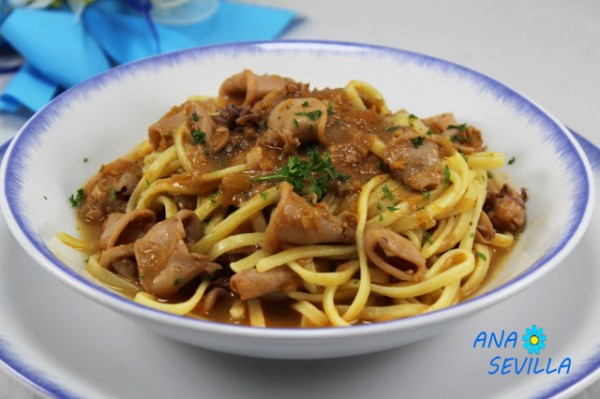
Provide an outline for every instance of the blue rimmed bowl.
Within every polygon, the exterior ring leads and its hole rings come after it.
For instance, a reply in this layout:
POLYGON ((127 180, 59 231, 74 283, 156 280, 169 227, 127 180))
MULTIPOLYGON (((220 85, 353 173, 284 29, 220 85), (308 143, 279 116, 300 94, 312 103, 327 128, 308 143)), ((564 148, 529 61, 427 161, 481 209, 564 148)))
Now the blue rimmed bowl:
POLYGON ((30 119, 10 144, 0 168, 0 204, 8 225, 17 240, 39 265, 67 285, 87 297, 142 323, 157 333, 198 346, 236 354, 274 358, 325 358, 367 353, 404 345, 430 336, 527 288, 547 274, 574 248, 585 232, 593 210, 594 190, 592 172, 581 148, 566 128, 541 107, 513 89, 470 69, 432 57, 396 49, 358 44, 315 41, 277 41, 211 46, 162 55, 112 69, 63 93, 30 119), (133 303, 98 284, 85 273, 83 255, 53 251, 55 233, 61 230, 74 231, 77 221, 67 198, 103 164, 125 153, 144 138, 148 127, 171 107, 191 95, 215 95, 223 79, 245 68, 261 73, 275 73, 310 83, 314 87, 341 87, 354 78, 369 82, 383 94, 391 110, 404 108, 422 117, 450 111, 459 119, 482 129, 487 146, 517 160, 505 170, 516 187, 528 187, 528 227, 501 269, 495 272, 478 295, 450 308, 406 319, 346 328, 302 329, 269 328, 265 329, 222 324, 168 314, 133 303))

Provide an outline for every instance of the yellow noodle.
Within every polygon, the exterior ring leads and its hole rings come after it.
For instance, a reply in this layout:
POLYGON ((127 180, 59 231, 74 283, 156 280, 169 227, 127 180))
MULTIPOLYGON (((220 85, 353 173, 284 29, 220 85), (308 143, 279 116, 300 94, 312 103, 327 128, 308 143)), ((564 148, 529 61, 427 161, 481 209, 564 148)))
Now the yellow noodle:
POLYGON ((221 205, 222 196, 221 192, 218 191, 206 197, 197 197, 197 205, 194 211, 200 220, 200 221, 204 221, 211 213, 221 205))
POLYGON ((210 283, 210 279, 205 278, 196 290, 193 296, 184 302, 178 303, 167 303, 161 302, 151 295, 145 292, 138 292, 134 298, 134 301, 140 304, 162 311, 179 315, 184 315, 190 312, 198 305, 210 283))
POLYGON ((514 236, 510 234, 508 234, 496 233, 491 243, 491 245, 492 245, 499 248, 509 248, 513 245, 514 241, 514 236))
POLYGON ((95 247, 94 243, 76 238, 63 231, 59 231, 55 236, 64 244, 72 248, 80 250, 87 251, 91 250, 95 247))
POLYGON ((205 253, 218 241, 224 238, 230 234, 245 221, 249 219, 258 211, 272 204, 276 200, 277 194, 277 188, 271 188, 253 197, 232 213, 224 220, 216 226, 212 232, 206 235, 199 241, 192 246, 191 250, 198 253, 205 253))
POLYGON ((249 315, 250 325, 254 327, 266 327, 266 322, 260 300, 255 298, 247 300, 248 311, 249 315))
POLYGON ((140 290, 136 285, 128 281, 103 267, 100 265, 98 255, 93 255, 88 260, 85 267, 87 272, 104 284, 128 296, 131 296, 140 290))
POLYGON ((245 317, 246 311, 246 307, 245 302, 240 299, 236 299, 233 303, 229 310, 230 317, 236 320, 241 320, 245 317))
POLYGON ((437 262, 450 262, 453 266, 430 278, 427 278, 420 282, 414 283, 405 283, 394 285, 385 286, 372 284, 371 290, 376 293, 394 298, 402 298, 415 297, 430 293, 436 290, 459 280, 470 273, 474 267, 474 255, 470 252, 459 249, 455 249, 446 253, 439 258, 437 262))
POLYGON ((466 233, 460 243, 460 248, 466 250, 472 248, 475 239, 478 221, 485 202, 487 190, 487 173, 480 169, 476 171, 476 177, 475 179, 478 183, 478 195, 475 207, 471 211, 472 218, 466 233))
POLYGON ((379 91, 369 84, 358 80, 352 80, 345 86, 344 90, 347 94, 350 101, 355 107, 362 110, 366 110, 367 108, 363 98, 369 100, 375 108, 377 112, 383 115, 388 115, 390 112, 385 102, 384 98, 379 91))
POLYGON ((488 246, 482 244, 476 243, 473 249, 476 256, 475 259, 475 269, 467 279, 462 286, 462 292, 466 295, 473 291, 480 286, 488 272, 492 254, 488 246))
POLYGON ((328 318, 330 323, 334 326, 349 326, 350 323, 340 316, 335 306, 335 295, 337 286, 330 286, 325 288, 323 295, 323 307, 324 311, 328 318))
POLYGON ((127 213, 135 209, 141 194, 146 189, 163 174, 163 171, 170 162, 175 159, 177 155, 175 146, 171 146, 166 150, 159 154, 149 166, 145 169, 142 177, 136 186, 127 204, 127 213))
POLYGON ((310 246, 296 247, 281 251, 266 258, 261 259, 257 264, 256 267, 259 272, 263 272, 299 259, 304 259, 318 257, 341 257, 339 256, 350 258, 356 256, 356 247, 352 245, 348 245, 344 246, 340 245, 312 245, 310 246))
POLYGON ((373 189, 387 180, 390 177, 386 175, 379 175, 369 180, 361 189, 358 201, 357 218, 357 224, 355 238, 358 255, 360 270, 360 280, 358 290, 356 296, 347 311, 343 314, 343 319, 348 322, 354 321, 359 315, 361 311, 366 304, 369 297, 371 283, 367 257, 365 249, 365 242, 364 233, 367 221, 367 207, 369 195, 373 189))
POLYGON ((175 203, 172 199, 164 195, 161 195, 157 197, 156 201, 160 203, 164 206, 165 212, 165 217, 168 218, 175 215, 178 211, 177 205, 175 203))
POLYGON ((207 256, 211 261, 216 259, 220 256, 232 250, 244 247, 255 246, 264 240, 264 233, 258 232, 256 233, 246 233, 229 236, 219 241, 211 248, 207 254, 207 256))
POLYGON ((349 262, 350 267, 349 267, 342 271, 332 272, 317 272, 308 270, 295 261, 291 261, 286 264, 306 282, 309 283, 321 286, 335 286, 343 284, 350 280, 350 279, 359 268, 358 262, 349 262))
POLYGON ((452 283, 445 286, 442 293, 439 297, 427 310, 427 312, 431 312, 445 308, 453 304, 459 292, 460 286, 460 281, 456 281, 452 283))
POLYGON ((306 301, 299 301, 292 304, 292 308, 300 313, 304 317, 309 320, 311 325, 317 327, 323 327, 329 325, 329 320, 326 314, 311 303, 306 301))
MULTIPOLYGON (((360 317, 362 320, 373 321, 382 321, 412 316, 422 313, 428 309, 427 305, 416 303, 404 303, 406 304, 401 304, 382 306, 365 306, 360 313, 360 317)), ((348 306, 346 305, 337 305, 338 312, 343 312, 347 310, 348 306)))
POLYGON ((174 136, 175 148, 176 148, 177 156, 184 170, 188 171, 192 170, 192 166, 185 152, 183 140, 183 136, 187 131, 186 123, 182 123, 177 129, 174 136))
POLYGON ((230 268, 236 273, 241 272, 241 271, 254 268, 259 260, 267 257, 272 254, 265 249, 261 249, 237 261, 230 263, 230 268))
POLYGON ((503 153, 498 152, 480 152, 478 153, 470 154, 467 160, 468 166, 473 169, 485 169, 487 170, 499 168, 503 166, 505 162, 505 158, 503 153))

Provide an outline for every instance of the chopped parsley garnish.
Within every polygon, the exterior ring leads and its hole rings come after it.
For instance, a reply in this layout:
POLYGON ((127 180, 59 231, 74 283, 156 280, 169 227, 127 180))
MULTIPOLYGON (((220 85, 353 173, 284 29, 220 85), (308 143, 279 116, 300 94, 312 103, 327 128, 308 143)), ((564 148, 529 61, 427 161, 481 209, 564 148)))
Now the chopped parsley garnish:
POLYGON ((401 127, 398 125, 394 125, 387 127, 383 130, 386 132, 392 132, 399 129, 401 127))
POLYGON ((391 206, 388 206, 387 209, 388 211, 393 212, 398 210, 399 208, 391 206))
POLYGON ((193 143, 197 145, 200 144, 205 144, 206 142, 206 134, 204 131, 200 130, 195 130, 191 132, 191 134, 193 143))
POLYGON ((396 200, 396 196, 392 193, 387 184, 385 184, 382 188, 383 195, 383 199, 387 199, 391 201, 395 201, 396 200))
POLYGON ((72 194, 69 198, 70 203, 72 207, 76 207, 80 205, 83 201, 84 197, 84 192, 83 188, 81 188, 77 190, 76 194, 72 194))
POLYGON ((267 200, 268 198, 268 194, 264 191, 259 193, 261 197, 263 200, 267 200))
POLYGON ((198 114, 194 112, 190 114, 190 117, 193 122, 198 122, 199 120, 199 116, 197 115, 198 114))
POLYGON ((309 105, 309 104, 307 100, 305 101, 301 104, 303 108, 304 107, 308 107, 309 105))
POLYGON ((383 208, 382 204, 378 202, 376 206, 376 207, 378 210, 382 210, 383 208))
POLYGON ((425 133, 429 136, 432 136, 434 134, 432 130, 431 129, 427 129, 429 130, 425 133))
POLYGON ((430 198, 430 192, 428 191, 424 191, 421 193, 424 199, 429 200, 430 198))
POLYGON ((346 181, 350 176, 336 172, 329 153, 326 153, 322 156, 315 148, 308 151, 308 157, 305 161, 297 156, 291 156, 286 164, 276 172, 272 174, 256 177, 252 180, 258 181, 273 180, 281 180, 286 181, 292 185, 297 193, 303 194, 307 193, 304 187, 309 186, 308 193, 313 193, 317 196, 317 200, 321 199, 327 191, 330 181, 346 181))
POLYGON ((446 184, 450 184, 451 180, 451 178, 450 171, 448 165, 445 165, 444 168, 444 180, 446 184))
POLYGON ((83 157, 83 162, 86 163, 87 163, 89 159, 86 157, 84 159, 83 157))
POLYGON ((311 121, 315 121, 319 119, 322 115, 322 111, 317 109, 317 110, 310 111, 306 112, 296 112, 295 115, 300 116, 304 116, 308 117, 311 121))
POLYGON ((174 278, 173 283, 174 286, 178 286, 180 285, 182 281, 181 277, 178 276, 174 278))
POLYGON ((456 129, 460 131, 464 131, 466 130, 468 125, 467 123, 462 123, 464 124, 456 125, 448 125, 447 129, 456 129))
POLYGON ((221 192, 219 191, 218 191, 211 193, 208 197, 208 198, 212 205, 216 203, 216 198, 221 195, 221 192))
POLYGON ((415 147, 415 149, 419 147, 423 144, 424 140, 424 136, 421 136, 411 139, 411 142, 414 149, 415 147))
POLYGON ((429 243, 432 243, 431 237, 430 233, 426 230, 424 230, 423 233, 423 240, 424 240, 429 243))
POLYGON ((516 157, 513 156, 508 162, 509 165, 511 165, 516 161, 516 157))
POLYGON ((418 119, 418 117, 416 115, 412 114, 411 113, 408 117, 410 121, 411 120, 418 119))
POLYGON ((377 167, 378 165, 378 169, 382 171, 385 170, 385 163, 383 161, 379 161, 377 167))
POLYGON ((299 127, 299 121, 298 123, 297 119, 293 118, 295 119, 292 119, 292 123, 293 123, 295 127, 299 127))
POLYGON ((476 250, 475 255, 485 261, 487 260, 487 256, 484 254, 478 251, 477 252, 476 250))
POLYGON ((456 143, 463 144, 467 141, 465 139, 457 134, 455 134, 450 137, 451 142, 456 143))
POLYGON ((332 115, 334 114, 333 108, 333 104, 332 102, 328 102, 327 107, 327 115, 331 116, 332 115))

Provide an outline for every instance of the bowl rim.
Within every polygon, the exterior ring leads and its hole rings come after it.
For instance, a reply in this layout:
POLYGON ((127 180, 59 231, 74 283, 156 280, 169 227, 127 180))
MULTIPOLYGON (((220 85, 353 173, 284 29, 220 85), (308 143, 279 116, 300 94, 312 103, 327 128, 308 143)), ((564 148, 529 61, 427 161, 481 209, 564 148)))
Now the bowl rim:
POLYGON ((187 329, 238 337, 283 339, 310 338, 336 338, 375 335, 392 331, 417 328, 444 320, 452 320, 488 307, 510 297, 541 278, 559 264, 577 244, 588 227, 593 210, 595 189, 593 173, 588 160, 580 145, 567 128, 543 108, 523 94, 488 76, 459 64, 428 55, 392 47, 362 43, 324 40, 267 40, 261 41, 238 42, 190 48, 156 55, 115 67, 64 91, 31 117, 11 141, 7 149, 0 168, 0 208, 13 235, 29 255, 40 265, 65 284, 82 294, 108 307, 146 320, 168 324, 187 329), (61 262, 41 243, 34 239, 25 222, 25 216, 19 212, 15 189, 6 183, 16 181, 10 166, 14 157, 18 158, 30 140, 35 139, 36 131, 45 119, 59 112, 61 105, 76 100, 78 96, 128 74, 157 64, 170 63, 176 64, 179 59, 210 57, 212 52, 241 51, 318 51, 342 53, 384 53, 431 67, 439 67, 484 83, 500 95, 527 106, 528 111, 546 119, 559 133, 554 137, 564 143, 564 150, 580 161, 576 165, 581 182, 576 221, 570 224, 568 230, 552 249, 525 271, 493 289, 444 309, 406 318, 344 328, 335 327, 315 328, 298 328, 276 327, 261 328, 223 323, 176 315, 141 305, 81 275, 61 262))

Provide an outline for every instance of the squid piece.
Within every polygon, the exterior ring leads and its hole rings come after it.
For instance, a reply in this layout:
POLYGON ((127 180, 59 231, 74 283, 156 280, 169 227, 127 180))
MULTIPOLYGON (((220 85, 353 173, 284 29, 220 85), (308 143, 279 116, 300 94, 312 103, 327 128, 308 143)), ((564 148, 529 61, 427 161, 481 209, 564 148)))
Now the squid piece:
POLYGON ((264 246, 268 251, 273 251, 285 244, 300 245, 307 245, 331 243, 349 243, 354 242, 354 228, 344 220, 330 213, 326 206, 321 203, 310 203, 304 198, 295 193, 291 184, 285 182, 281 184, 280 198, 276 207, 272 213, 265 234, 264 246))
POLYGON ((218 264, 211 262, 207 256, 189 252, 189 247, 203 235, 203 225, 192 210, 181 210, 175 216, 155 224, 144 236, 135 242, 134 247, 140 282, 145 291, 161 298, 168 298, 174 295, 184 286, 193 279, 199 276, 210 275, 222 267, 218 264))
POLYGON ((225 104, 232 103, 238 106, 247 105, 251 106, 264 97, 267 93, 284 87, 286 83, 285 79, 277 75, 257 75, 247 69, 230 77, 223 82, 219 90, 219 96, 225 104))
POLYGON ((417 248, 413 245, 411 241, 387 228, 375 225, 367 225, 365 232, 365 249, 369 260, 382 270, 402 281, 421 281, 426 267, 426 261, 417 248))

